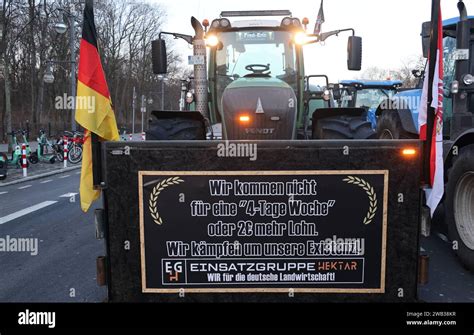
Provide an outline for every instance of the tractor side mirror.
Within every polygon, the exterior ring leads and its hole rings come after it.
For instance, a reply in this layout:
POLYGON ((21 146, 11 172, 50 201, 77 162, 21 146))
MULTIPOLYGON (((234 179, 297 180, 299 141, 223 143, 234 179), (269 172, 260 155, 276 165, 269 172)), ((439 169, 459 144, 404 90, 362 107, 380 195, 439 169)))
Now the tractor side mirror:
POLYGON ((153 70, 154 74, 166 74, 167 72, 167 62, 166 43, 164 39, 160 39, 152 41, 152 58, 153 70))
POLYGON ((431 23, 429 20, 428 22, 424 22, 422 25, 422 31, 421 33, 422 41, 423 57, 428 58, 429 54, 430 44, 430 39, 431 23))
POLYGON ((347 59, 348 66, 348 70, 355 71, 360 71, 362 66, 362 38, 357 36, 350 36, 348 40, 348 61, 347 59))

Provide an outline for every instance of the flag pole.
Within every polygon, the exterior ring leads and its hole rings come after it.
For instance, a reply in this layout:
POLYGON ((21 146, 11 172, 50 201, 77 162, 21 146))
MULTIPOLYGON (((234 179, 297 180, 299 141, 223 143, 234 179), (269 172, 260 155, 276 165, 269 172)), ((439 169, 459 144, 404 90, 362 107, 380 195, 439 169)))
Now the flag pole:
MULTIPOLYGON (((433 99, 438 99, 438 97, 433 97, 433 85, 435 74, 437 60, 438 46, 438 41, 440 6, 440 0, 432 0, 431 24, 429 62, 428 80, 427 113, 427 118, 426 139, 423 146, 423 182, 428 185, 431 179, 430 176, 431 172, 430 167, 431 154, 432 140, 432 136, 434 128, 435 116, 436 110, 431 106, 433 99)), ((443 55, 440 55, 441 58, 443 55)))
POLYGON ((100 189, 102 180, 102 170, 101 143, 99 139, 98 135, 91 131, 91 137, 92 159, 92 163, 93 183, 94 189, 100 189))

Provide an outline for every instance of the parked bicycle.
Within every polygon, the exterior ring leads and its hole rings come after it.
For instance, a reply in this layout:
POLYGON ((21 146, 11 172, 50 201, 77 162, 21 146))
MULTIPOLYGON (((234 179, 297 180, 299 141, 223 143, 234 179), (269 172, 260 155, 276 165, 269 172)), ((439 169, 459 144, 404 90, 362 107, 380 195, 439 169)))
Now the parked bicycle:
MULTIPOLYGON (((76 164, 82 161, 82 156, 84 139, 84 135, 82 132, 76 131, 75 132, 65 131, 63 138, 67 136, 68 142, 68 161, 72 164, 76 164)), ((63 149, 63 143, 60 148, 63 149)))

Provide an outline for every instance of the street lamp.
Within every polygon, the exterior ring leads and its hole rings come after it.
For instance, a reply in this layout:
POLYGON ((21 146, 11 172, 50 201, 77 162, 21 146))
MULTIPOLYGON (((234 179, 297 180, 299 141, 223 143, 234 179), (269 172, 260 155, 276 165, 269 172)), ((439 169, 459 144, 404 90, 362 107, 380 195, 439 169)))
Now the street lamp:
POLYGON ((67 71, 67 69, 63 66, 60 64, 67 64, 71 63, 69 61, 51 60, 47 60, 46 63, 46 69, 45 73, 43 77, 43 81, 48 84, 50 84, 54 83, 55 79, 53 72, 53 64, 54 64, 60 67, 65 71, 67 71))
MULTIPOLYGON (((71 66, 70 71, 71 75, 70 92, 71 97, 74 97, 73 101, 72 112, 75 113, 76 81, 76 57, 75 46, 76 28, 77 18, 75 14, 74 6, 71 6, 69 11, 65 9, 60 8, 59 10, 63 13, 63 20, 54 24, 55 31, 59 34, 65 34, 69 27, 69 38, 70 60, 70 64, 71 66), (64 21, 65 17, 67 20, 67 26, 64 21)), ((76 122, 73 114, 71 118, 71 123, 72 131, 76 131, 76 122)))
POLYGON ((146 107, 146 99, 145 95, 142 95, 141 98, 141 131, 142 135, 144 131, 144 117, 146 113, 147 108, 146 107))
POLYGON ((64 34, 67 30, 67 25, 63 22, 58 22, 60 23, 56 23, 54 26, 55 31, 59 34, 64 34))
POLYGON ((55 78, 52 71, 52 65, 49 65, 47 68, 45 73, 43 77, 43 81, 48 84, 53 84, 55 79, 55 78))

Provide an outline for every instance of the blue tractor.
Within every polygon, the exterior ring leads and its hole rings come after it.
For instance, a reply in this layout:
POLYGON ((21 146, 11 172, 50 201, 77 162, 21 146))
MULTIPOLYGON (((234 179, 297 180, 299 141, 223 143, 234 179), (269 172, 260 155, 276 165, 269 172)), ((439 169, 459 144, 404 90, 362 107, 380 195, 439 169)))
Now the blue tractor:
MULTIPOLYGON (((419 137, 418 114, 422 91, 424 71, 413 71, 413 74, 421 80, 415 88, 399 92, 390 99, 383 101, 377 109, 375 117, 377 126, 377 137, 383 139, 406 139, 419 137)), ((457 26, 460 21, 459 17, 448 19, 443 21, 443 31, 444 37, 443 41, 444 53, 444 86, 445 90, 444 105, 444 126, 445 136, 449 136, 451 123, 453 115, 453 94, 450 89, 455 78, 456 64, 456 60, 458 53, 456 45, 457 41, 457 26)), ((423 47, 423 54, 426 59, 428 55, 429 32, 430 28, 429 22, 425 22, 422 27, 423 47)), ((471 30, 474 29, 474 16, 470 16, 466 18, 471 26, 471 30)), ((473 52, 471 43, 471 53, 473 52)))
POLYGON ((374 130, 376 127, 376 111, 382 102, 395 96, 402 85, 402 81, 395 81, 353 80, 345 80, 340 82, 340 94, 338 97, 338 106, 345 108, 364 108, 367 112, 367 119, 371 124, 374 130))

